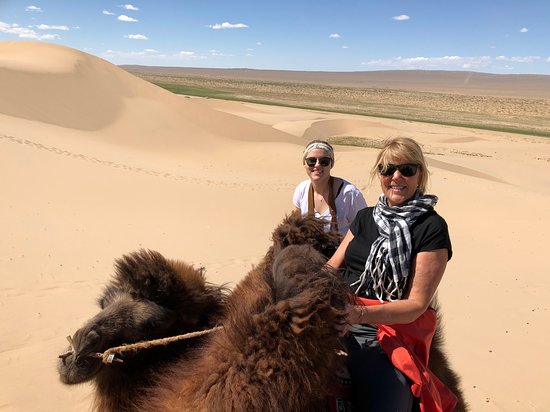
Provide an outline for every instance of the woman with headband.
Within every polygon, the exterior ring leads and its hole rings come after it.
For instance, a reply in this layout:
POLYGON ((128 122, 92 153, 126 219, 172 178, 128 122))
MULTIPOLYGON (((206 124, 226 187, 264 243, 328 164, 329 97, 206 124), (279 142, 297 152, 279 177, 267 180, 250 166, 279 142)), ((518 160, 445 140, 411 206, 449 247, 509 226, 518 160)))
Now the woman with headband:
POLYGON ((342 178, 331 176, 331 170, 334 165, 334 149, 328 142, 320 140, 314 140, 305 147, 302 158, 303 164, 309 179, 303 181, 296 187, 293 198, 294 205, 303 215, 312 214, 327 221, 326 230, 332 230, 345 235, 357 212, 367 206, 364 197, 357 187, 342 178))

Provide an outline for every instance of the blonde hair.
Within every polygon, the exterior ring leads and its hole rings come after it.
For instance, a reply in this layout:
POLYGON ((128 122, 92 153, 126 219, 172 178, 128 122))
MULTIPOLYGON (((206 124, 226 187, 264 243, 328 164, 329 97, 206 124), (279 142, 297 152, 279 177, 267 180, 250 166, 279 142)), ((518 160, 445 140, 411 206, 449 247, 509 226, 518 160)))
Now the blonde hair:
POLYGON ((408 137, 397 137, 386 140, 378 155, 375 163, 370 173, 370 179, 371 183, 378 176, 379 172, 378 166, 380 165, 384 168, 390 164, 399 161, 405 163, 411 163, 419 165, 419 172, 420 174, 418 187, 420 194, 425 194, 427 189, 429 173, 422 149, 416 141, 408 137))

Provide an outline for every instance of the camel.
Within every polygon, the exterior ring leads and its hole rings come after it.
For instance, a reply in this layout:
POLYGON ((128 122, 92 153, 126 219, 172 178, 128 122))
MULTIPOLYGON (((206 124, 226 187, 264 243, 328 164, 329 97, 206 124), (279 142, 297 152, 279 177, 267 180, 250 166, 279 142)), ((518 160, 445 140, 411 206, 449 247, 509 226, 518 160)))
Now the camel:
MULTIPOLYGON (((332 255, 340 239, 337 234, 323 232, 323 221, 294 214, 286 217, 272 234, 273 243, 262 260, 230 293, 224 287, 208 284, 202 271, 184 263, 166 259, 157 252, 140 250, 117 260, 115 278, 105 289, 99 301, 102 310, 74 334, 70 348, 57 363, 62 383, 73 384, 91 380, 95 386, 95 409, 102 411, 131 411, 186 410, 245 411, 284 410, 307 411, 326 410, 326 396, 333 383, 337 349, 343 349, 333 326, 344 321, 344 305, 350 301, 349 289, 336 272, 323 266, 327 257, 332 255), (220 329, 208 335, 123 356, 123 363, 107 365, 90 355, 116 345, 210 328, 214 325, 222 325, 220 329)), ((458 377, 452 370, 442 349, 442 334, 437 332, 432 345, 430 366, 437 376, 460 397, 458 412, 467 410, 462 394, 458 377)))

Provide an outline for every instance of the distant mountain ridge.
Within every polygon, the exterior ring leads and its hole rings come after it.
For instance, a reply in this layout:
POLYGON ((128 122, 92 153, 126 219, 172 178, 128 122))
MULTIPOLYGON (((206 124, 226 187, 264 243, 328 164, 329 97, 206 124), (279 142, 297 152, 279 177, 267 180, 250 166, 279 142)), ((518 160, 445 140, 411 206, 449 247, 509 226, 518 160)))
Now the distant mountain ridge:
POLYGON ((468 71, 416 70, 363 71, 351 72, 296 71, 284 70, 268 70, 237 68, 233 69, 173 67, 129 65, 121 65, 120 67, 129 72, 137 74, 143 74, 173 76, 198 76, 222 78, 226 79, 305 83, 357 88, 380 88, 399 89, 434 92, 500 96, 550 99, 550 75, 512 74, 494 74, 468 71))

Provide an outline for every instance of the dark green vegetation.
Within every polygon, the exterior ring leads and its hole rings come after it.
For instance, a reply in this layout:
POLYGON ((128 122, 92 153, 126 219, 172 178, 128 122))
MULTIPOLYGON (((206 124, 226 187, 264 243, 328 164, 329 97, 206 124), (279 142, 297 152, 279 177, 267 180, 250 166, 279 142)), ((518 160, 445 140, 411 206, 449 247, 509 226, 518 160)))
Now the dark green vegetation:
POLYGON ((327 140, 330 144, 339 145, 352 146, 365 147, 377 149, 381 149, 384 144, 383 140, 372 139, 363 137, 349 136, 337 136, 333 137, 329 137, 327 140))
MULTIPOLYGON (((386 88, 340 87, 307 83, 302 83, 223 78, 219 77, 151 74, 140 72, 135 75, 177 94, 299 108, 394 119, 497 131, 501 132, 550 137, 550 99, 536 98, 504 97, 423 91, 402 90, 386 88)), ((363 139, 341 138, 346 140, 347 145, 369 145, 363 139)))

